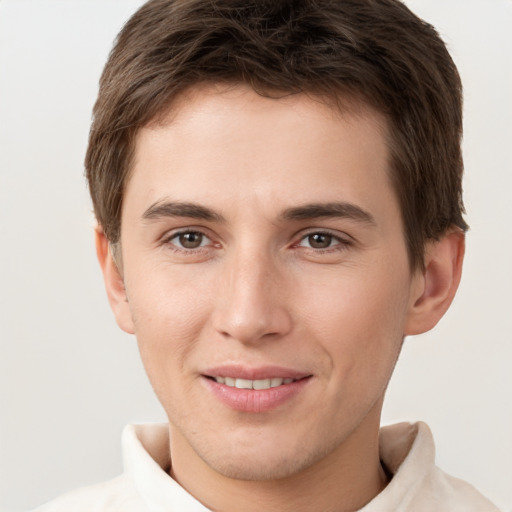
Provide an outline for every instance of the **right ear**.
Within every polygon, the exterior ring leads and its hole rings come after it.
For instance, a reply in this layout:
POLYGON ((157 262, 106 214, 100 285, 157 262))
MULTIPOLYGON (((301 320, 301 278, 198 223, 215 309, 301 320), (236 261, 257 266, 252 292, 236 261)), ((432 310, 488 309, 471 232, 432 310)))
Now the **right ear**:
POLYGON ((105 286, 109 302, 117 323, 120 328, 129 334, 135 334, 134 326, 123 278, 113 255, 111 245, 104 233, 102 228, 98 225, 95 230, 95 240, 97 257, 103 274, 105 286))

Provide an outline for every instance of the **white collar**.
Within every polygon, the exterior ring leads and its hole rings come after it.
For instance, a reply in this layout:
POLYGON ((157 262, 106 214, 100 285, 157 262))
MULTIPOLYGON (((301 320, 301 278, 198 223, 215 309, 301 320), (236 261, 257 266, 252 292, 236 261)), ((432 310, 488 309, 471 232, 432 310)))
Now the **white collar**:
MULTIPOLYGON (((383 427, 380 431, 380 454, 382 462, 393 477, 387 487, 359 512, 408 511, 411 503, 427 506, 426 510, 430 510, 431 499, 437 496, 440 500, 451 499, 451 486, 455 481, 457 490, 461 486, 463 493, 478 501, 481 497, 470 485, 447 476, 435 466, 435 450, 433 438, 429 428, 425 423, 419 422, 414 424, 404 423, 383 427)), ((169 438, 168 425, 164 424, 127 425, 123 433, 123 451, 125 470, 125 475, 131 478, 142 498, 152 512, 205 512, 209 510, 191 495, 169 476, 169 438)))

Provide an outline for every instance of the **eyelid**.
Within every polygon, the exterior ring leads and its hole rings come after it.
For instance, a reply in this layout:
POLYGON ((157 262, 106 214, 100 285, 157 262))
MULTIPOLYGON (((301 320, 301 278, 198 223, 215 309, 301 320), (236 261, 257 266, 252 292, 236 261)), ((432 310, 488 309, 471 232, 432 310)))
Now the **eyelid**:
POLYGON ((297 234, 294 238, 299 240, 299 242, 312 235, 317 234, 330 236, 335 239, 345 244, 350 244, 355 242, 352 236, 344 232, 340 232, 336 230, 334 230, 323 228, 310 228, 297 234))

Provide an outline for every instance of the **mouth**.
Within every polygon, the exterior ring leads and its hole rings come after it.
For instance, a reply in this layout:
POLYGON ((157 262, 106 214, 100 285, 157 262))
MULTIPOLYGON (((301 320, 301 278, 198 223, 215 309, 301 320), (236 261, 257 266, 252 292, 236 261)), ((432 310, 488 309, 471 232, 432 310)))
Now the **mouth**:
POLYGON ((203 381, 209 391, 223 404, 233 410, 249 413, 260 413, 270 411, 294 400, 300 399, 308 385, 313 379, 313 375, 282 368, 270 367, 259 369, 251 369, 230 366, 210 370, 202 375, 203 381))

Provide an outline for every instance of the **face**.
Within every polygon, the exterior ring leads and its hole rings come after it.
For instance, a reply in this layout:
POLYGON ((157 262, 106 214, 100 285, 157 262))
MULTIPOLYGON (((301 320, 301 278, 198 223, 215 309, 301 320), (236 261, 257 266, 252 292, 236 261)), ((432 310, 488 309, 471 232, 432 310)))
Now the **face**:
POLYGON ((261 97, 245 87, 195 89, 177 104, 172 117, 158 120, 138 133, 133 171, 126 188, 122 214, 122 272, 127 301, 117 319, 125 330, 136 333, 146 371, 170 421, 172 443, 220 474, 245 479, 279 478, 302 471, 345 446, 365 424, 377 430, 383 395, 399 353, 418 282, 410 272, 398 203, 390 184, 384 121, 372 111, 342 114, 303 94, 275 100, 261 97))

